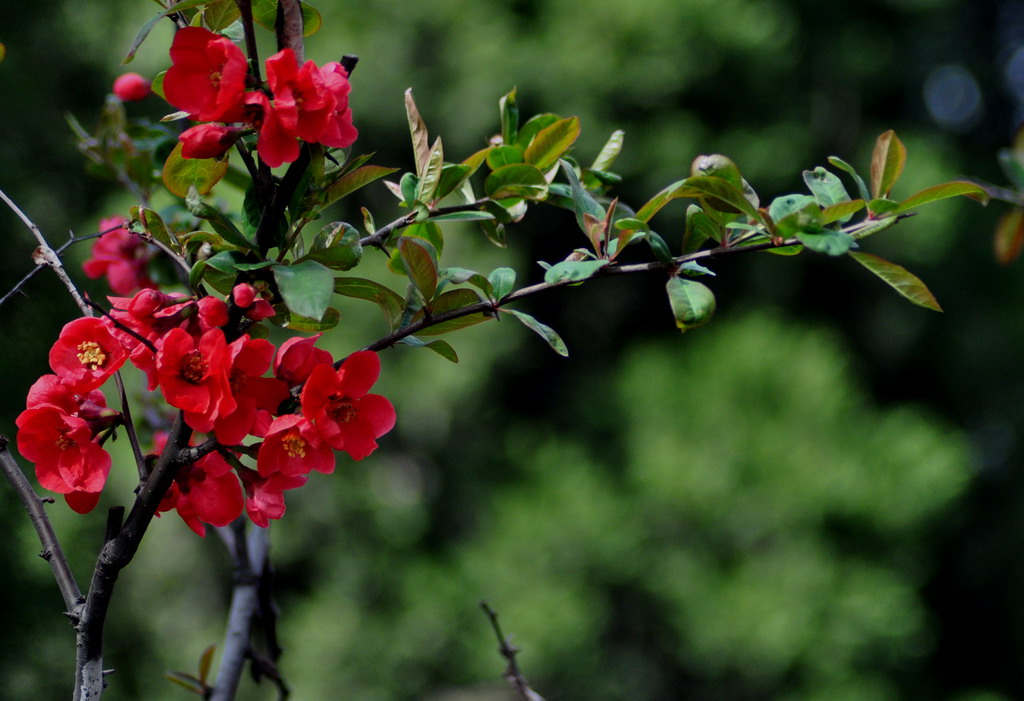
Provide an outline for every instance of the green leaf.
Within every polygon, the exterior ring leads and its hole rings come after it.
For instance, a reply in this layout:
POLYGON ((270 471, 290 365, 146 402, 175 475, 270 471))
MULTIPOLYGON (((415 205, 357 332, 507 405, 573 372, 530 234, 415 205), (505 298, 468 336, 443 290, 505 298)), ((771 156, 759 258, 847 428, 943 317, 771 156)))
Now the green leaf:
POLYGON ((1018 207, 1011 210, 1002 216, 996 226, 994 242, 995 255, 998 262, 1006 266, 1018 258, 1024 244, 1024 210, 1018 207))
POLYGON ((852 215, 863 209, 866 205, 865 201, 861 199, 833 204, 822 211, 822 224, 826 226, 837 221, 844 223, 850 219, 852 215))
POLYGON ((240 18, 240 12, 235 0, 214 0, 207 3, 202 13, 203 20, 207 28, 214 32, 218 32, 224 30, 234 22, 240 18))
POLYGON ((902 172, 906 161, 906 148, 892 130, 888 130, 878 137, 872 157, 870 173, 871 183, 871 193, 873 198, 887 198, 893 186, 902 172))
POLYGON ((893 200, 885 198, 876 198, 868 202, 867 205, 870 217, 877 218, 887 215, 894 214, 900 209, 900 204, 893 200))
POLYGON ((834 174, 822 167, 818 167, 813 170, 803 170, 803 179, 821 207, 826 208, 836 204, 851 201, 850 197, 839 178, 834 174))
POLYGON ((591 171, 605 171, 610 169, 621 151, 624 140, 624 132, 621 130, 616 130, 611 135, 590 167, 591 171))
POLYGON ((209 221, 215 230, 227 242, 235 246, 247 249, 252 249, 253 245, 224 214, 214 207, 202 201, 200 196, 195 187, 191 187, 188 191, 185 198, 186 206, 192 215, 209 221))
POLYGON ((796 212, 803 210, 810 205, 817 206, 817 202, 814 197, 808 195, 798 194, 791 194, 778 197, 769 205, 769 215, 773 221, 778 222, 782 220, 796 212))
POLYGON ((543 173, 534 166, 526 164, 513 164, 500 167, 486 178, 484 188, 488 196, 497 200, 514 197, 537 200, 541 200, 546 197, 548 190, 548 185, 543 173))
POLYGON ((548 344, 555 352, 564 357, 568 357, 569 354, 566 345, 559 335, 550 327, 538 321, 533 317, 525 313, 516 310, 506 309, 501 310, 512 315, 516 318, 525 326, 537 334, 548 343, 548 344))
POLYGON ((544 113, 533 116, 521 127, 514 143, 524 151, 531 143, 538 133, 561 119, 558 115, 550 113, 544 113))
POLYGON ((481 228, 489 241, 500 248, 504 248, 507 246, 506 235, 504 224, 494 220, 480 221, 481 228))
POLYGON ((386 286, 368 279, 345 277, 339 277, 334 280, 334 292, 344 296, 374 302, 381 308, 391 329, 396 329, 401 321, 404 304, 401 296, 386 286))
POLYGON ((390 168, 373 165, 366 165, 351 171, 333 183, 326 189, 322 206, 327 206, 341 199, 374 181, 398 171, 398 168, 390 168))
POLYGON ((856 248, 856 241, 852 236, 844 232, 831 230, 825 230, 819 233, 805 232, 796 232, 796 238, 810 250, 832 256, 837 256, 845 254, 852 248, 856 248))
POLYGON ((989 199, 987 192, 977 184, 965 181, 952 181, 921 190, 900 203, 895 213, 902 213, 932 202, 944 199, 963 195, 980 202, 985 205, 989 199))
POLYGON ((279 321, 279 325, 283 328, 287 328, 295 331, 315 333, 329 330, 337 326, 341 319, 341 315, 339 311, 332 307, 327 307, 320 318, 313 318, 307 317, 294 313, 289 313, 285 319, 279 321))
MULTIPOLYGON (((473 305, 479 304, 481 300, 477 294, 469 289, 461 288, 441 293, 431 304, 430 312, 431 316, 437 316, 473 305)), ((416 335, 423 336, 440 335, 478 324, 493 319, 493 315, 477 312, 438 323, 418 331, 416 335)), ((415 323, 426 317, 426 310, 420 310, 412 318, 410 323, 415 323)))
POLYGON ((902 296, 914 304, 936 311, 942 311, 941 307, 934 296, 923 282, 903 267, 872 254, 850 252, 850 256, 893 288, 902 296))
POLYGON ((230 250, 220 252, 206 259, 205 262, 207 266, 224 273, 237 273, 239 269, 238 266, 247 261, 246 255, 238 251, 230 250))
POLYGON ((673 276, 668 282, 666 288, 670 305, 678 328, 683 332, 699 327, 707 323, 713 317, 716 307, 716 301, 713 293, 708 287, 697 281, 673 276))
POLYGON ((361 260, 363 252, 358 231, 352 227, 341 222, 335 222, 323 228, 314 240, 314 244, 322 242, 322 246, 315 246, 312 250, 296 262, 311 260, 318 262, 333 270, 340 271, 348 270, 358 265, 361 260))
POLYGON ((670 263, 673 258, 670 250, 664 239, 658 233, 651 231, 646 231, 644 236, 651 248, 657 260, 663 263, 670 263))
POLYGON ((211 644, 201 653, 198 670, 199 674, 199 681, 204 684, 208 678, 212 663, 213 656, 216 649, 216 644, 211 644))
POLYGON ((586 260, 584 261, 562 261, 552 266, 545 274, 544 282, 551 285, 569 282, 578 282, 590 278, 609 264, 609 260, 586 260))
POLYGON ((440 270, 439 274, 441 278, 455 284, 469 283, 481 290, 489 298, 493 296, 493 287, 489 279, 478 272, 458 267, 451 267, 440 270))
POLYGON ((205 693, 204 685, 196 678, 188 674, 174 671, 170 671, 165 673, 164 677, 170 681, 192 692, 201 696, 205 693))
POLYGON ((742 189, 743 181, 740 171, 732 160, 722 154, 707 154, 696 157, 691 164, 691 177, 710 176, 720 178, 736 188, 742 189))
POLYGON ((519 147, 515 145, 509 145, 507 146, 500 146, 489 149, 486 156, 486 162, 488 166, 492 171, 507 165, 520 164, 524 162, 523 150, 519 147))
POLYGON ((517 138, 519 114, 518 108, 516 102, 516 89, 514 86, 510 91, 499 100, 500 120, 502 137, 504 145, 511 145, 515 143, 517 138))
POLYGON ((591 194, 584 189, 579 180, 573 167, 568 161, 562 160, 561 165, 571 188, 572 199, 578 225, 583 232, 587 234, 588 230, 585 215, 589 215, 598 220, 603 220, 606 215, 605 209, 595 200, 591 194))
MULTIPOLYGON (((178 248, 177 242, 173 240, 167 229, 165 224, 159 214, 154 210, 144 207, 139 207, 137 210, 137 218, 144 232, 156 240, 173 250, 178 248)), ((133 215, 136 208, 132 207, 133 215)))
POLYGON ((570 117, 556 122, 540 131, 526 149, 524 155, 526 163, 532 164, 542 171, 546 171, 556 164, 561 157, 575 142, 580 133, 580 120, 576 117, 570 117))
POLYGON ((852 165, 838 157, 832 156, 827 159, 831 165, 850 174, 857 186, 860 198, 866 201, 872 198, 863 179, 857 172, 852 165))
POLYGON ((758 214, 755 205, 749 201, 744 194, 743 189, 722 178, 715 176, 692 176, 683 182, 683 188, 673 195, 677 197, 701 198, 708 207, 724 212, 739 212, 755 218, 758 214))
POLYGON ((488 277, 489 281, 493 288, 493 296, 495 300, 501 300, 513 291, 516 278, 516 272, 512 268, 504 267, 499 267, 492 271, 488 277))
POLYGON ((461 212, 451 212, 443 214, 431 215, 429 221, 433 222, 450 221, 476 221, 491 220, 495 219, 495 215, 482 211, 465 211, 461 212))
POLYGON ((869 220, 863 223, 850 228, 848 231, 855 239, 859 240, 889 228, 894 225, 899 221, 899 217, 895 216, 889 216, 876 220, 869 220))
POLYGON ((424 173, 430 158, 430 148, 426 126, 416 106, 411 87, 405 91, 405 103, 408 123, 412 140, 414 160, 416 167, 416 173, 424 173))
POLYGON ((686 221, 686 227, 681 251, 685 254, 698 250, 703 243, 708 240, 718 241, 722 233, 720 229, 703 209, 697 205, 692 204, 687 208, 686 221))
POLYGON ((472 172, 471 166, 464 164, 445 164, 442 168, 440 179, 434 196, 439 200, 449 195, 462 185, 472 172))
POLYGON ((132 61, 139 47, 146 38, 153 28, 160 20, 169 15, 183 10, 207 4, 210 0, 184 0, 159 12, 145 23, 136 35, 131 44, 129 50, 122 63, 126 64, 132 61))
POLYGON ((197 260, 191 267, 189 275, 189 288, 194 291, 198 290, 206 271, 207 265, 206 260, 197 260))
MULTIPOLYGON (((252 5, 253 18, 256 23, 267 29, 274 31, 277 17, 278 0, 253 0, 252 5)), ((306 2, 301 2, 301 8, 303 19, 303 36, 307 37, 318 31, 322 25, 322 18, 318 12, 306 2)))
POLYGON ((436 249, 427 241, 416 237, 402 236, 398 242, 398 251, 408 277, 415 287, 426 300, 430 300, 436 292, 438 281, 438 266, 436 249))
POLYGON ((432 202, 435 198, 435 193, 439 184, 442 170, 444 163, 443 146, 441 138, 437 137, 428 155, 428 159, 423 171, 419 173, 419 181, 416 199, 425 203, 432 202))
POLYGON ((181 154, 182 144, 178 142, 164 163, 162 174, 163 181, 168 190, 179 197, 186 197, 190 187, 195 187, 200 195, 207 195, 226 173, 229 165, 227 154, 220 159, 184 159, 181 154))
POLYGON ((402 200, 407 206, 413 206, 416 200, 416 194, 418 190, 419 179, 413 172, 408 172, 401 177, 399 187, 402 200))
POLYGON ((280 293, 290 313, 319 322, 328 308, 334 289, 334 277, 332 271, 312 259, 290 265, 275 265, 271 268, 280 293))
POLYGON ((409 336, 399 342, 415 347, 421 347, 429 349, 449 361, 455 363, 459 362, 458 355, 451 345, 445 341, 440 339, 429 342, 423 342, 413 336, 409 336))

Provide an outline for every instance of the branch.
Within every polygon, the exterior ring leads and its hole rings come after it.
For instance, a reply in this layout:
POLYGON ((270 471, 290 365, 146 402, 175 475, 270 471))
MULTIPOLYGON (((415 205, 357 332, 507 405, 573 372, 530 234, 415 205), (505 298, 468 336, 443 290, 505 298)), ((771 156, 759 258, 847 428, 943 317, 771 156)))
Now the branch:
POLYGON ((521 701, 544 701, 543 697, 532 690, 519 668, 516 657, 520 649, 512 645, 508 637, 504 636, 498 622, 498 615, 485 600, 480 605, 488 617, 499 642, 499 652, 507 661, 504 677, 517 693, 521 701))
POLYGON ((44 503, 49 501, 38 496, 9 451, 8 440, 5 436, 0 436, 0 468, 15 488, 19 498, 27 511, 43 548, 41 555, 49 564, 64 600, 68 617, 76 624, 85 600, 76 582, 62 548, 44 508, 44 503))
MULTIPOLYGON (((71 236, 71 238, 54 251, 58 256, 73 244, 99 237, 112 231, 122 228, 122 224, 96 233, 77 237, 71 236)), ((0 306, 10 298, 21 291, 21 288, 43 268, 37 265, 17 283, 14 287, 0 299, 0 306)))
POLYGON ((91 312, 65 270, 58 256, 49 245, 38 228, 1 189, 0 197, 31 231, 39 244, 32 256, 37 265, 47 265, 52 268, 69 292, 84 316, 92 316, 91 312))
POLYGON ((222 649, 222 656, 214 689, 209 697, 210 701, 231 701, 235 698, 245 662, 251 656, 251 640, 253 616, 260 606, 260 588, 261 580, 267 570, 269 546, 269 529, 253 527, 246 538, 246 517, 242 516, 228 527, 217 529, 228 547, 234 564, 233 575, 234 586, 226 633, 222 649))
MULTIPOLYGON (((369 246, 381 248, 393 232, 399 229, 407 227, 417 222, 417 212, 410 212, 403 216, 378 229, 373 234, 360 238, 360 245, 364 247, 369 246)), ((430 215, 441 215, 451 213, 479 210, 488 200, 480 200, 475 202, 438 208, 431 211, 430 215)))
POLYGON ((304 64, 303 21, 300 0, 280 0, 278 4, 278 16, 275 24, 277 36, 278 49, 290 48, 294 51, 296 59, 299 65, 304 64))
POLYGON ((123 525, 116 534, 105 543, 97 559, 78 629, 77 644, 75 701, 99 699, 103 689, 102 649, 105 620, 119 572, 131 562, 160 503, 170 487, 181 465, 192 433, 179 412, 172 427, 164 450, 147 480, 141 484, 135 501, 123 525))
MULTIPOLYGON (((454 319, 476 313, 495 313, 502 306, 555 289, 575 284, 580 281, 566 280, 555 284, 540 283, 514 291, 498 300, 480 302, 455 309, 436 315, 426 315, 418 321, 403 327, 367 346, 363 350, 379 351, 392 346, 399 341, 424 329, 454 319)), ((671 262, 652 262, 626 265, 612 264, 601 269, 588 280, 617 275, 672 270, 688 262, 714 258, 739 253, 759 251, 800 244, 796 238, 783 241, 778 244, 767 242, 747 246, 721 247, 703 250, 674 258, 671 262)))

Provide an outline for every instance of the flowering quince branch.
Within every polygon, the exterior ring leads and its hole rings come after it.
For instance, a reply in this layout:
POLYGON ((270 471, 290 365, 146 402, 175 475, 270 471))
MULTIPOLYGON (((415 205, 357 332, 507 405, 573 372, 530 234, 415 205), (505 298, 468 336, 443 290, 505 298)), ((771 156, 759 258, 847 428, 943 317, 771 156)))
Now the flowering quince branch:
MULTIPOLYGON (((381 373, 380 350, 400 344, 426 347, 455 362, 457 353, 445 340, 421 341, 505 314, 532 329, 561 354, 568 354, 556 331, 509 305, 543 292, 607 276, 662 271, 674 323, 684 332, 707 323, 715 311, 715 295, 699 278, 715 275, 704 264, 726 255, 765 251, 850 256, 917 305, 939 309, 923 283, 901 267, 858 249, 861 241, 933 201, 960 195, 984 199, 982 188, 970 183, 945 183, 897 201, 891 191, 905 163, 906 149, 891 131, 878 137, 868 185, 845 160, 829 159, 857 188, 852 198, 839 176, 823 167, 803 172, 810 194, 788 194, 764 205, 732 161, 721 155, 698 156, 687 175, 633 210, 610 193, 620 177, 611 170, 623 143, 615 131, 588 168, 573 154, 580 120, 544 113, 520 124, 514 89, 499 100, 500 130, 483 149, 459 162, 448 161, 441 138, 431 141, 410 90, 405 98, 415 168, 384 183, 406 211, 379 228, 365 208, 362 228, 334 221, 313 234, 304 230, 334 203, 399 170, 376 165, 350 151, 359 137, 348 102, 355 56, 318 66, 303 55, 303 7, 298 0, 279 0, 274 20, 248 0, 237 0, 245 51, 209 22, 202 1, 171 4, 138 34, 132 54, 158 18, 170 15, 178 28, 169 49, 170 66, 153 89, 177 111, 166 119, 194 122, 179 134, 160 124, 127 120, 124 103, 149 98, 149 82, 140 75, 121 76, 93 136, 69 117, 83 153, 136 195, 140 204, 102 231, 83 270, 92 279, 105 278, 111 290, 108 311, 82 297, 36 227, 3 195, 40 241, 40 256, 58 272, 84 314, 65 325, 48 356, 51 371, 30 388, 25 409, 17 418, 19 452, 34 464, 38 482, 81 514, 95 509, 113 463, 104 443, 125 425, 141 478, 132 505, 108 511, 106 536, 83 601, 36 494, 0 445, 4 468, 31 515, 76 626, 75 699, 98 699, 104 688, 102 635, 118 575, 133 559, 154 516, 173 509, 199 536, 218 528, 236 568, 232 600, 216 683, 206 684, 207 658, 198 677, 175 673, 174 680, 215 701, 234 699, 246 660, 288 694, 276 667, 278 650, 272 625, 263 627, 271 655, 263 660, 253 652, 253 616, 272 620, 268 526, 285 514, 285 492, 305 486, 314 472, 332 474, 342 452, 355 461, 369 457, 397 420, 391 401, 371 391, 381 373), (495 245, 507 246, 507 230, 541 203, 573 211, 584 245, 546 268, 543 281, 516 288, 516 271, 502 266, 487 274, 443 265, 444 229, 452 222, 474 222, 495 245), (336 295, 375 302, 384 313, 389 332, 338 360, 315 344, 341 317, 331 305, 336 295), (147 391, 174 413, 172 425, 156 410, 135 426, 120 373, 127 362, 143 373, 147 391), (361 264, 367 245, 385 252, 390 270, 404 279, 405 295, 373 280, 341 275, 361 264), (654 216, 675 199, 690 199, 683 239, 675 250, 651 227, 654 216), (231 216, 204 200, 221 182, 244 189, 241 216, 231 216), (161 289, 153 258, 163 252, 183 274, 177 291, 161 289), (256 23, 275 30, 279 51, 261 62, 256 51, 256 23), (160 213, 148 208, 148 193, 163 186, 180 201, 160 213), (114 375, 122 411, 108 408, 101 387, 114 375), (267 339, 267 324, 301 334, 276 345, 267 339), (156 452, 146 456, 137 435, 148 429, 156 452), (240 155, 245 171, 230 168, 231 148, 240 155), (168 153, 156 178, 154 155, 168 153), (640 251, 641 263, 621 260, 640 251)), ((492 610, 485 606, 509 664, 505 675, 524 699, 539 700, 522 677, 492 610)))
POLYGON ((84 315, 90 314, 76 287, 65 270, 57 253, 51 248, 39 229, 9 197, 0 189, 0 197, 31 231, 39 244, 33 255, 33 260, 39 265, 47 265, 52 269, 65 286, 84 315))
POLYGON ((519 649, 512 645, 509 637, 504 636, 498 620, 498 614, 484 601, 479 604, 487 616, 499 643, 499 654, 506 660, 507 664, 504 677, 522 701, 544 701, 544 699, 532 689, 520 670, 517 659, 519 649))

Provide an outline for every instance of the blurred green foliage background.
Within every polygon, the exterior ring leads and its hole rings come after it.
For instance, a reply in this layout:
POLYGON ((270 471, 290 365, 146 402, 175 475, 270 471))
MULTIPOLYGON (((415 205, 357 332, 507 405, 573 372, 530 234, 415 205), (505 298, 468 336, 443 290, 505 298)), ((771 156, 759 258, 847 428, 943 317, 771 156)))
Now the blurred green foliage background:
MULTIPOLYGON (((947 311, 941 316, 910 306, 848 260, 743 256, 714 264, 718 316, 709 327, 678 337, 657 278, 604 280, 535 300, 525 309, 561 332, 573 355, 565 362, 516 324, 490 323, 449 337, 463 360, 456 366, 415 348, 387 351, 381 388, 399 407, 399 425, 376 454, 289 496, 289 513, 274 529, 285 675, 297 699, 505 699, 502 664, 478 601, 488 599, 519 646, 525 674, 550 699, 1007 699, 1024 697, 1019 661, 1024 655, 1024 476, 1021 465, 1024 383, 1021 267, 994 264, 990 236, 1001 208, 956 201, 935 205, 864 247, 909 267, 929 284, 947 311)), ((994 153, 1013 138, 1024 96, 1024 1, 882 0, 830 3, 807 0, 428 0, 405 2, 318 0, 325 29, 308 40, 307 55, 321 62, 359 54, 352 95, 361 152, 376 151, 378 164, 411 167, 401 93, 410 86, 432 134, 442 134, 450 160, 468 156, 497 130, 497 98, 516 85, 523 115, 547 110, 583 119, 577 152, 588 161, 614 128, 626 130, 621 199, 636 204, 685 174, 697 153, 722 152, 732 157, 763 198, 803 189, 799 173, 839 154, 865 171, 874 136, 893 127, 910 150, 897 195, 966 174, 1001 183, 994 153)), ((133 203, 109 184, 87 179, 63 115, 93 120, 137 28, 156 10, 151 2, 11 3, 0 31, 8 55, 0 66, 0 184, 57 244, 69 228, 82 234, 133 203)), ((136 562, 122 575, 108 630, 109 699, 179 699, 186 693, 161 678, 166 669, 193 671, 202 648, 221 640, 230 568, 216 538, 201 541, 173 516, 156 522, 136 562)), ((0 698, 67 698, 74 640, 28 521, 10 489, 0 485, 0 525, 8 536, 0 554, 0 698)), ((75 310, 52 276, 42 274, 0 311, 4 335, 0 430, 7 435, 53 339, 75 310)), ((567 212, 534 210, 498 252, 469 227, 448 234, 448 263, 485 270, 511 260, 523 281, 541 279, 535 260, 555 260, 582 242, 567 212)), ((82 582, 103 536, 103 509, 81 518, 59 505, 50 509, 82 582)), ((34 242, 13 215, 3 210, 3 292, 28 271, 34 242)), ((346 299, 334 353, 358 348, 385 332, 375 310, 346 299)), ((131 67, 150 76, 165 68, 170 26, 160 26, 131 67)), ((682 205, 660 214, 655 227, 675 246, 682 232, 682 205)), ((132 469, 115 474, 102 507, 131 498, 132 469)), ((362 200, 381 218, 400 212, 382 185, 362 200)), ((128 111, 158 117, 169 110, 155 98, 128 111)), ((239 698, 273 699, 271 689, 249 685, 239 698)), ((359 223, 358 207, 345 204, 335 216, 359 223)))

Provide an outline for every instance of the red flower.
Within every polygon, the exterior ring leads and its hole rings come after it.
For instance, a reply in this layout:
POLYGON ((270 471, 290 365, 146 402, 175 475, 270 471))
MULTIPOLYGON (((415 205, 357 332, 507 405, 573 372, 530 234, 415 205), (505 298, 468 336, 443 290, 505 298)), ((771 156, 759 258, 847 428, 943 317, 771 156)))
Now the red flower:
POLYGON ((250 92, 245 95, 246 110, 244 119, 258 131, 257 151, 261 160, 270 167, 276 167, 286 162, 291 163, 298 158, 300 151, 299 144, 294 135, 286 129, 277 111, 263 92, 250 92))
MULTIPOLYGON (((95 279, 106 275, 108 285, 115 294, 122 295, 130 294, 141 288, 155 288, 156 284, 148 275, 147 266, 152 256, 152 250, 141 238, 122 228, 101 235, 93 246, 90 258, 83 263, 83 269, 88 278, 95 279)), ((123 217, 112 217, 100 221, 98 230, 103 231, 119 225, 123 225, 125 221, 123 217)))
POLYGON ((274 375, 291 386, 305 382, 316 365, 323 364, 330 364, 334 361, 329 352, 314 347, 315 342, 323 334, 316 334, 308 338, 294 337, 289 339, 280 346, 274 362, 274 375))
POLYGON ((320 69, 324 84, 334 97, 335 101, 335 106, 326 129, 318 141, 328 147, 344 148, 354 143, 358 136, 358 132, 353 124, 352 115, 349 105, 349 96, 350 86, 345 69, 338 62, 332 62, 327 64, 320 69))
POLYGON ((248 68, 243 52, 229 39, 199 27, 187 27, 177 31, 169 53, 173 64, 165 76, 163 87, 167 101, 174 106, 189 113, 194 121, 219 121, 232 122, 241 120, 248 68))
POLYGON ((174 507, 188 526, 200 536, 205 536, 205 523, 217 527, 226 526, 240 516, 244 507, 244 499, 239 481, 229 463, 217 453, 210 453, 191 465, 183 466, 174 480, 177 490, 174 507))
POLYGON ((324 85, 323 77, 313 61, 307 61, 299 68, 293 49, 285 48, 266 60, 267 81, 274 97, 274 108, 284 130, 288 133, 309 142, 319 141, 335 111, 335 97, 324 85))
POLYGON ((137 73, 130 72, 121 75, 115 79, 112 90, 115 96, 122 101, 139 101, 145 99, 151 92, 151 82, 137 73))
POLYGON ((334 472, 335 460, 331 448, 323 444, 313 425, 300 415, 290 414, 274 419, 260 448, 257 457, 257 468, 260 475, 266 477, 279 473, 289 476, 304 475, 314 470, 324 473, 334 472))
MULTIPOLYGON (((238 445, 248 434, 263 435, 257 424, 258 412, 273 412, 289 395, 288 387, 282 380, 260 377, 269 369, 275 350, 273 344, 264 339, 253 339, 243 336, 228 346, 230 360, 229 381, 236 408, 233 412, 221 415, 215 420, 213 429, 218 441, 225 445, 238 445)), ((269 424, 269 419, 263 424, 269 424)))
POLYGON ((25 410, 16 418, 18 449, 24 457, 34 463, 38 480, 41 486, 51 491, 63 494, 78 492, 99 493, 104 485, 111 465, 110 455, 93 440, 93 431, 84 419, 65 413, 60 407, 50 404, 42 404, 25 410))
POLYGON ((302 415, 314 423, 323 440, 336 450, 345 450, 355 461, 366 457, 378 447, 375 439, 390 431, 396 420, 395 410, 389 400, 382 396, 367 393, 380 375, 380 360, 372 351, 358 351, 347 358, 341 368, 336 370, 330 365, 319 365, 314 368, 303 388, 301 395, 302 415))
POLYGON ((242 129, 213 123, 205 123, 189 128, 179 135, 179 140, 182 145, 181 156, 187 159, 206 159, 220 157, 232 147, 241 134, 242 129))
POLYGON ((58 339, 49 352, 49 364, 61 380, 76 392, 86 392, 100 386, 122 366, 128 354, 113 334, 107 322, 95 317, 83 317, 70 322, 64 326, 58 339))
POLYGON ((306 475, 299 475, 291 476, 276 472, 267 477, 262 477, 253 470, 245 469, 240 473, 246 496, 245 503, 245 510, 255 525, 262 527, 269 527, 269 519, 278 519, 282 517, 286 509, 283 491, 303 486, 307 480, 306 475))
POLYGON ((210 329, 198 341, 181 328, 173 328, 157 342, 156 369, 157 379, 166 400, 171 405, 183 411, 186 423, 195 430, 201 432, 210 432, 216 419, 235 410, 236 404, 231 395, 228 373, 230 361, 224 334, 220 329, 210 329))

